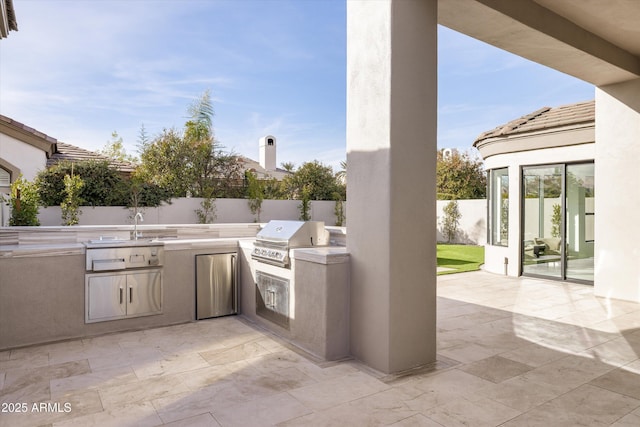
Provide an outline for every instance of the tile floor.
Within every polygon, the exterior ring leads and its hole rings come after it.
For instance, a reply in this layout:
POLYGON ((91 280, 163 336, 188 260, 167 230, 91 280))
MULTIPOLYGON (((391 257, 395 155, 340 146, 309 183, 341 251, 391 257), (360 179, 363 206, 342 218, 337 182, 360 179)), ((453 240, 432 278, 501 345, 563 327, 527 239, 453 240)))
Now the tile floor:
POLYGON ((640 426, 640 304, 594 298, 589 286, 522 278, 516 279, 479 272, 441 276, 438 280, 438 363, 407 375, 384 376, 353 361, 338 363, 315 363, 273 336, 255 328, 238 317, 229 317, 164 328, 119 334, 0 352, 0 426, 271 426, 461 426, 605 426, 640 426), (24 407, 26 413, 14 412, 24 407))

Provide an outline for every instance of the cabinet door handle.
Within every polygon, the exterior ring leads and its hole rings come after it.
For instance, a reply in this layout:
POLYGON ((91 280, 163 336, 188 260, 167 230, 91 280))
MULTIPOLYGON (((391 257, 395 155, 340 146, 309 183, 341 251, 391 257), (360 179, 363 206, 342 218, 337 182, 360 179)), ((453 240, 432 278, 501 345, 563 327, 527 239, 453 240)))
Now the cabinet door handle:
POLYGON ((132 303, 133 292, 132 291, 132 287, 129 287, 129 303, 132 303))
POLYGON ((119 303, 122 304, 123 302, 123 289, 121 286, 119 289, 119 303))
POLYGON ((275 309, 276 298, 276 294, 275 290, 269 288, 266 292, 266 298, 267 296, 265 303, 266 307, 271 309, 275 309))
POLYGON ((237 295, 238 293, 237 286, 237 282, 236 259, 236 255, 231 255, 231 268, 232 284, 233 306, 234 311, 237 312, 238 310, 238 299, 237 295))

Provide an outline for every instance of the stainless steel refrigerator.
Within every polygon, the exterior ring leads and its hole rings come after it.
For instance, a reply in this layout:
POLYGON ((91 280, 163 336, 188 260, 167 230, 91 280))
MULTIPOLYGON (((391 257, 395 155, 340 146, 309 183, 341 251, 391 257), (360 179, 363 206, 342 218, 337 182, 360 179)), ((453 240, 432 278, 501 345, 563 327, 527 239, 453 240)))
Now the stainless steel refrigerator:
POLYGON ((238 301, 236 261, 237 257, 235 253, 223 253, 225 254, 196 255, 196 320, 202 319, 223 316, 237 313, 238 301))

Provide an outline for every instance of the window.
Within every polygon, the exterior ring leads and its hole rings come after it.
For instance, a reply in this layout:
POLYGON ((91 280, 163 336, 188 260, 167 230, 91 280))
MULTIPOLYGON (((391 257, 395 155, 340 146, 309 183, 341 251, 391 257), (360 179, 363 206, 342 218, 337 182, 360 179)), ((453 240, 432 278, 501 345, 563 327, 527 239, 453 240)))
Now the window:
POLYGON ((0 186, 10 186, 11 183, 10 178, 10 173, 4 169, 0 167, 0 186))
POLYGON ((508 168, 502 168, 500 169, 494 169, 490 171, 489 186, 489 234, 490 244, 501 246, 508 246, 509 220, 509 183, 508 168))

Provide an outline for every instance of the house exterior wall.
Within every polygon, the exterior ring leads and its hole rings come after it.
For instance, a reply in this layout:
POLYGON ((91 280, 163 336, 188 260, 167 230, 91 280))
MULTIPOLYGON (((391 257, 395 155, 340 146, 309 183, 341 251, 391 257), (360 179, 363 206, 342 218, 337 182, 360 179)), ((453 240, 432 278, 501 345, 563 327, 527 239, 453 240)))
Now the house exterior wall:
MULTIPOLYGON (((21 173, 25 179, 32 181, 36 176, 38 172, 46 167, 46 154, 41 149, 0 132, 0 159, 1 159, 19 168, 21 173)), ((17 177, 12 176, 12 180, 15 180, 17 177)))
MULTIPOLYGON (((521 207, 522 185, 521 166, 541 165, 559 163, 568 163, 594 160, 596 154, 595 143, 584 144, 571 146, 493 155, 484 160, 486 170, 507 167, 509 176, 509 227, 508 246, 497 246, 486 243, 485 248, 485 260, 484 269, 492 273, 505 274, 505 264, 507 275, 512 276, 519 276, 521 260, 521 207)), ((601 184, 596 170, 596 198, 600 197, 598 190, 601 184)), ((600 220, 596 212, 596 225, 600 220)), ((598 239, 596 234, 596 251, 598 246, 598 239)))
POLYGON ((595 295, 640 302, 640 236, 640 223, 637 218, 640 207, 640 169, 638 163, 640 156, 640 78, 632 81, 601 87, 596 90, 596 137, 597 141, 595 169, 597 187, 596 192, 595 221, 595 295))

